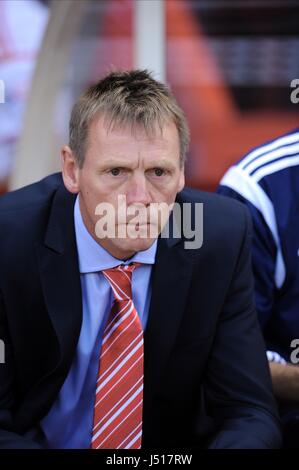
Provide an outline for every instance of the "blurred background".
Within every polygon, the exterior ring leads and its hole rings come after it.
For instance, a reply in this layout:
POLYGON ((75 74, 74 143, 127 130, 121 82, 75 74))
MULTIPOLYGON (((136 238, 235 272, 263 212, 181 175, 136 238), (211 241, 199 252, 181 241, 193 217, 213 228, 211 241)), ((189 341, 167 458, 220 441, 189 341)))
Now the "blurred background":
POLYGON ((186 171, 188 185, 212 191, 228 167, 252 147, 299 126, 299 105, 291 102, 291 81, 299 77, 299 0, 22 0, 0 0, 0 79, 3 86, 4 102, 0 104, 0 193, 35 181, 60 168, 60 146, 68 141, 68 123, 72 104, 83 90, 112 69, 147 68, 153 72, 154 77, 168 83, 186 114, 191 128, 191 144, 186 171))

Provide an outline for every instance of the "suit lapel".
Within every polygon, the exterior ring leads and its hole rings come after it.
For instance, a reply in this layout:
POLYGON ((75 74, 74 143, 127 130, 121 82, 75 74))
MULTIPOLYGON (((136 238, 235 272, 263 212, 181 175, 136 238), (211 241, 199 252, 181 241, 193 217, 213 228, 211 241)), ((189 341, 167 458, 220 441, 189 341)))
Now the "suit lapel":
POLYGON ((182 240, 175 243, 171 240, 159 239, 156 261, 152 278, 152 293, 148 324, 145 333, 145 384, 147 391, 147 397, 150 397, 159 383, 163 371, 167 364, 167 360, 175 341, 183 314, 187 301, 188 291, 190 284, 192 275, 193 257, 189 249, 187 257, 182 240))
POLYGON ((66 373, 71 363, 80 332, 82 317, 82 297, 75 236, 73 212, 75 197, 66 191, 65 187, 60 187, 54 198, 50 217, 44 244, 38 247, 38 253, 41 283, 46 305, 53 327, 58 339, 60 352, 59 357, 63 359, 61 372, 66 373))

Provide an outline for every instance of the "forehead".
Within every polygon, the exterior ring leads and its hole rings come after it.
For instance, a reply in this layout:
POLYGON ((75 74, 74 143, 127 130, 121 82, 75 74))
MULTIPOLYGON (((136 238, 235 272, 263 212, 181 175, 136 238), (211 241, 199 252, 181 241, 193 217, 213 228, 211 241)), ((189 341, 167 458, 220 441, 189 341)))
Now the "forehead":
POLYGON ((146 149, 153 152, 168 152, 177 155, 179 152, 179 138, 176 126, 172 121, 167 122, 161 128, 157 123, 153 128, 146 130, 143 125, 135 124, 115 124, 110 127, 105 118, 101 117, 93 120, 90 125, 88 139, 88 147, 92 150, 97 149, 98 152, 105 151, 123 152, 134 149, 139 150, 146 149))

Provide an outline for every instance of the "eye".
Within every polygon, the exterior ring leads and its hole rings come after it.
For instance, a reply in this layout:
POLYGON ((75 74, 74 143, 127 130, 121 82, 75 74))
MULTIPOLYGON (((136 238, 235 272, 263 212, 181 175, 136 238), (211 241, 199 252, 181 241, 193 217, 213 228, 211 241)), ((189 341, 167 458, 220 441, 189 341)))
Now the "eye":
POLYGON ((165 171, 161 168, 154 168, 153 171, 155 176, 160 177, 164 175, 165 173, 165 171))
POLYGON ((119 176, 121 172, 121 169, 119 168, 112 168, 110 171, 111 175, 114 176, 119 176))

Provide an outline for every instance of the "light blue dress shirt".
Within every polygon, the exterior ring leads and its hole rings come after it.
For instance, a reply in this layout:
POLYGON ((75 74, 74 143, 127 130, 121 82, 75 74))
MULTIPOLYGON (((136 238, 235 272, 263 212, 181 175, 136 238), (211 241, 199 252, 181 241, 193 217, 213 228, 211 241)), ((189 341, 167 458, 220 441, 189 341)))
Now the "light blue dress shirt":
POLYGON ((123 263, 128 264, 133 261, 142 263, 142 266, 134 270, 132 280, 132 291, 133 299, 144 330, 147 322, 151 294, 150 281, 152 266, 155 261, 157 242, 156 240, 149 249, 137 253, 130 259, 124 262, 112 256, 94 240, 87 230, 81 216, 79 204, 79 197, 77 197, 74 209, 74 218, 82 292, 83 310, 83 321, 75 356, 71 368, 56 400, 47 416, 41 421, 40 426, 45 436, 39 440, 45 448, 90 448, 93 422, 93 411, 101 345, 103 331, 114 299, 110 286, 101 271, 123 263))

